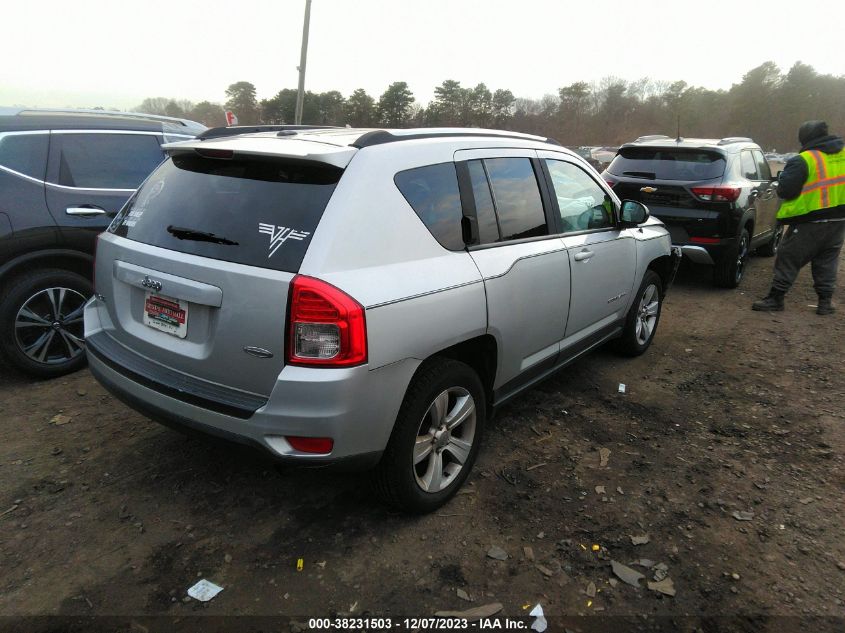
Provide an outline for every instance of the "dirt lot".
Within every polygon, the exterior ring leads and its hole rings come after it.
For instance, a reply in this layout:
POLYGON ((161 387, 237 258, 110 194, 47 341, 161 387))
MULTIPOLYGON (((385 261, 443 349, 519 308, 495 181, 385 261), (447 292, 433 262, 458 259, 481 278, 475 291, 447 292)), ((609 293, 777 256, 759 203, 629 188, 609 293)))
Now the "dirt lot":
MULTIPOLYGON (((338 475, 309 471, 277 472, 271 463, 246 450, 186 437, 149 421, 113 400, 86 371, 51 382, 34 382, 0 368, 0 615, 73 615, 69 620, 0 620, 0 626, 61 631, 88 616, 284 615, 299 620, 342 613, 421 617, 500 601, 505 616, 525 616, 524 605, 541 603, 548 615, 590 617, 565 621, 572 630, 607 630, 610 616, 641 615, 627 631, 662 621, 673 630, 694 630, 682 616, 750 616, 743 631, 786 630, 789 621, 809 633, 843 625, 843 620, 799 620, 807 616, 842 617, 845 612, 845 428, 845 309, 832 317, 816 317, 809 272, 804 270, 783 314, 753 314, 748 305, 767 290, 772 260, 754 258, 742 292, 712 289, 707 271, 683 268, 666 304, 655 344, 645 356, 631 361, 600 350, 508 405, 488 428, 483 451, 466 490, 435 515, 413 518, 392 514, 372 499, 365 475, 338 475), (676 590, 674 597, 616 580, 609 560, 629 565, 641 558, 664 564, 676 590), (225 587, 209 604, 186 599, 186 589, 202 577, 225 587), (494 545, 509 554, 504 562, 487 556, 494 545), (648 544, 633 545, 631 536, 648 536, 648 544), (606 465, 601 467, 601 449, 610 449, 606 465)), ((660 569, 632 566, 650 581, 660 569)))

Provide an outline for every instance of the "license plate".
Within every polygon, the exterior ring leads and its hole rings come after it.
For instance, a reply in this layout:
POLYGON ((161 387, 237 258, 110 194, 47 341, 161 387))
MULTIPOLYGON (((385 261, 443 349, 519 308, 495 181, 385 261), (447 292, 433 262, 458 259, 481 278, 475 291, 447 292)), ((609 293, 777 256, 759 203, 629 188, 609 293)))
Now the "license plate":
POLYGON ((143 324, 179 338, 185 338, 187 333, 188 303, 178 299, 146 292, 143 320, 143 324))

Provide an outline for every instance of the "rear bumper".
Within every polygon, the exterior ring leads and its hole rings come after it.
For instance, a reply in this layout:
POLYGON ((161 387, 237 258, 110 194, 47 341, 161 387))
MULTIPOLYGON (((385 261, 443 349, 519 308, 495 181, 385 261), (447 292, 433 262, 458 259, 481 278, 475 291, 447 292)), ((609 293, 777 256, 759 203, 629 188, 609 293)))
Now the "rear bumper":
POLYGON ((715 263, 712 257, 706 248, 696 245, 685 245, 677 247, 682 251, 683 255, 690 259, 693 263, 713 265, 715 263))
MULTIPOLYGON (((318 369, 287 366, 282 370, 269 397, 253 414, 243 418, 238 411, 227 412, 206 407, 186 390, 179 394, 186 382, 174 385, 140 379, 138 373, 131 371, 104 352, 103 337, 112 337, 104 330, 91 332, 90 326, 96 315, 89 317, 94 299, 86 309, 87 355, 91 372, 106 389, 133 409, 165 425, 202 433, 260 448, 279 460, 314 467, 337 466, 360 469, 375 465, 386 446, 407 387, 419 363, 414 360, 407 360, 374 370, 364 366, 342 369, 318 369), (286 440, 285 436, 330 437, 334 442, 332 453, 324 455, 314 455, 295 451, 286 440)), ((111 339, 112 343, 121 347, 123 355, 138 355, 111 339)), ((140 357, 144 363, 154 362, 140 357)))
POLYGON ((712 265, 727 256, 734 257, 733 253, 736 248, 738 242, 737 238, 723 238, 717 243, 710 244, 692 243, 676 243, 672 245, 680 248, 684 256, 694 263, 712 265))

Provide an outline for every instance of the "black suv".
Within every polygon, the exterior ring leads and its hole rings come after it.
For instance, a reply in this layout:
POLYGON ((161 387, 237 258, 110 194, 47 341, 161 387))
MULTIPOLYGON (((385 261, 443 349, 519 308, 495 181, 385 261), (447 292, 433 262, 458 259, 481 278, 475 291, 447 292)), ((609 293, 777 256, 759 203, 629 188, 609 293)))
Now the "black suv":
POLYGON ((650 135, 621 146, 613 160, 602 175, 621 199, 636 199, 647 205, 652 215, 660 218, 669 230, 673 241, 692 262, 714 265, 714 281, 718 286, 736 288, 742 280, 748 254, 755 249, 763 255, 775 255, 782 231, 775 218, 780 204, 776 194, 776 184, 762 150, 750 138, 736 137, 717 139, 675 139, 662 135, 650 135))
POLYGON ((146 177, 164 158, 161 144, 193 138, 206 128, 192 121, 138 114, 72 110, 33 110, 0 107, 0 354, 13 366, 39 377, 52 377, 78 369, 85 364, 82 307, 92 293, 92 267, 96 237, 146 177))

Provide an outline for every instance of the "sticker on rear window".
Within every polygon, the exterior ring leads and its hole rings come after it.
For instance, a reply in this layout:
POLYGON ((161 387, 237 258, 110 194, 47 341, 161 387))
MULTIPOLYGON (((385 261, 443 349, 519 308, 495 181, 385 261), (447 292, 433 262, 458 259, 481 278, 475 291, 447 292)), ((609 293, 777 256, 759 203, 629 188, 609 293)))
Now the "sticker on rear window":
POLYGON ((259 233, 268 234, 270 239, 268 259, 273 256, 280 247, 289 239, 301 241, 311 233, 309 232, 299 231, 294 229, 278 225, 259 223, 258 227, 259 233))

